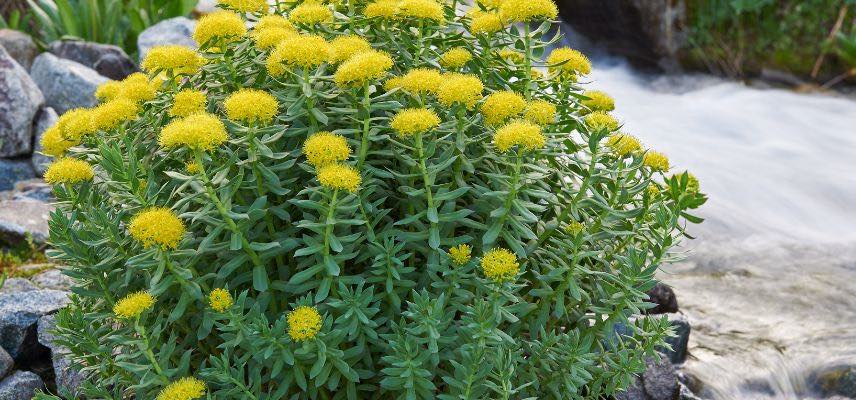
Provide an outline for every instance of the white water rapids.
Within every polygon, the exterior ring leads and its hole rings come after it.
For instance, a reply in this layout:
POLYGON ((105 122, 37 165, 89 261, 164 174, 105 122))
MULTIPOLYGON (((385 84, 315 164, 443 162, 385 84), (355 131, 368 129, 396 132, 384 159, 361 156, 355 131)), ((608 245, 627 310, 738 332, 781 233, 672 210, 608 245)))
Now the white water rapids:
POLYGON ((800 94, 785 90, 755 88, 706 76, 663 77, 638 74, 619 61, 597 61, 588 87, 604 90, 616 99, 616 114, 624 123, 624 130, 639 137, 648 147, 667 153, 676 171, 687 169, 696 174, 710 199, 698 212, 708 220, 690 230, 698 239, 687 242, 688 260, 666 268, 660 278, 675 289, 681 309, 688 315, 693 328, 690 340, 690 358, 684 369, 704 382, 703 396, 718 399, 774 398, 793 399, 816 397, 810 376, 817 368, 856 362, 856 100, 822 94, 800 94))

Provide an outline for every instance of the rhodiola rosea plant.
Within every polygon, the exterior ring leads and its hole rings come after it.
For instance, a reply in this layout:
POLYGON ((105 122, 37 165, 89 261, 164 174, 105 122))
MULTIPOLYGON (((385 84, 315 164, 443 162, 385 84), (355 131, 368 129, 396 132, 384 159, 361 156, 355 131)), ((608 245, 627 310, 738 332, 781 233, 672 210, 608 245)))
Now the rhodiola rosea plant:
POLYGON ((687 212, 705 202, 694 176, 671 172, 666 156, 645 148, 610 115, 614 102, 607 94, 583 89, 591 66, 581 52, 556 46, 555 5, 549 0, 482 0, 476 3, 397 0, 282 3, 269 9, 264 0, 220 0, 223 10, 201 18, 194 34, 199 51, 171 45, 152 49, 142 63, 143 73, 98 88, 99 106, 69 111, 43 137, 44 152, 57 157, 44 178, 55 185, 59 207, 50 220, 52 255, 76 281, 71 305, 58 315, 57 334, 86 378, 76 397, 107 399, 441 399, 602 398, 625 388, 669 333, 667 320, 639 317, 658 266, 670 260, 687 224, 701 221, 687 212))

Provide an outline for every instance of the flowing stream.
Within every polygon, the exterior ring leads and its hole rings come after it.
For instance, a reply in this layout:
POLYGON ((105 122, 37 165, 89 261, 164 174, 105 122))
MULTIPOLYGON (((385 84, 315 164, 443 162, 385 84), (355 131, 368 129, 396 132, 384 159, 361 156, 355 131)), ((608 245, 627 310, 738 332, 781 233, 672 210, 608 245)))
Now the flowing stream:
POLYGON ((624 130, 637 136, 648 146, 668 154, 676 171, 687 169, 696 174, 710 199, 698 213, 708 220, 689 231, 698 238, 684 244, 689 253, 686 261, 667 267, 660 278, 675 289, 682 311, 688 315, 693 328, 690 343, 690 358, 683 369, 703 382, 701 394, 708 399, 798 399, 819 397, 815 372, 836 365, 856 365, 856 100, 821 94, 800 94, 785 90, 755 88, 703 75, 668 77, 637 73, 618 60, 599 58, 587 87, 608 91, 616 100, 616 114, 624 123, 624 130))

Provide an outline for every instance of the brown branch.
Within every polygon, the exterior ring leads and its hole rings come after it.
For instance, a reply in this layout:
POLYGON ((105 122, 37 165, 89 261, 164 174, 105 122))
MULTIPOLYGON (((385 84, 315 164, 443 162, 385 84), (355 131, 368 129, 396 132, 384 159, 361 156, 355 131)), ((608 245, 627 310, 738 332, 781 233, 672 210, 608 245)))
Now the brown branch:
MULTIPOLYGON (((826 39, 826 43, 827 42, 831 41, 837 34, 840 30, 843 24, 844 19, 848 11, 848 5, 843 5, 840 10, 838 17, 832 29, 826 39)), ((825 59, 827 53, 827 49, 825 46, 821 46, 821 51, 815 63, 811 73, 811 78, 816 79, 822 65, 825 59)))

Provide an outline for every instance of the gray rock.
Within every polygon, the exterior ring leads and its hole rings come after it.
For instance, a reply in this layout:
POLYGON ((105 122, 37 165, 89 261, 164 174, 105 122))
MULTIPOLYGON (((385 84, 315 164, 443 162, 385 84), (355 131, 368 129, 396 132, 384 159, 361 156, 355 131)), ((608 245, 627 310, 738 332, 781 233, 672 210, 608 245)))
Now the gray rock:
POLYGON ((32 239, 34 243, 40 244, 46 242, 49 234, 48 229, 49 214, 54 210, 55 206, 44 202, 33 200, 7 200, 0 202, 0 244, 19 245, 26 243, 28 236, 32 239))
POLYGON ((650 400, 673 400, 678 398, 680 394, 679 384, 674 366, 667 358, 661 357, 659 363, 652 359, 648 359, 646 363, 647 367, 642 376, 643 389, 650 400))
POLYGON ((219 1, 215 0, 200 0, 197 4, 194 9, 194 13, 203 15, 211 13, 221 9, 217 7, 219 1))
POLYGON ((47 347, 51 350, 51 355, 57 388, 71 393, 75 393, 85 378, 74 365, 70 358, 68 349, 55 343, 55 338, 52 331, 56 328, 55 315, 46 315, 39 320, 38 325, 38 339, 41 344, 47 347))
POLYGON ((637 377, 635 382, 623 392, 615 394, 615 400, 647 400, 641 379, 640 377, 637 377))
POLYGON ((0 380, 7 375, 13 370, 14 366, 14 361, 10 355, 4 350, 0 347, 0 380))
POLYGON ((25 180, 31 179, 36 176, 34 168, 33 168, 29 159, 0 159, 0 191, 4 191, 13 189, 16 183, 25 180))
POLYGON ((680 385, 679 398, 681 400, 702 400, 702 399, 694 394, 687 386, 680 382, 679 387, 680 385))
POLYGON ((51 42, 47 50, 59 57, 74 61, 93 69, 101 75, 116 80, 120 80, 137 71, 137 67, 123 49, 117 46, 83 41, 81 40, 60 40, 51 42))
POLYGON ((44 383, 40 377, 32 372, 28 371, 16 371, 14 374, 0 381, 0 399, 7 400, 29 400, 33 398, 37 390, 46 388, 44 383))
POLYGON ((16 184, 11 197, 14 200, 35 200, 45 202, 52 202, 56 199, 53 195, 53 187, 40 179, 31 179, 29 180, 21 181, 16 184))
POLYGON ((9 29, 0 29, 0 47, 3 47, 9 54, 15 60, 26 70, 30 69, 33 59, 38 55, 38 49, 31 36, 21 31, 9 29))
POLYGON ((678 311, 678 303, 673 289, 659 281, 654 287, 646 293, 649 297, 649 302, 655 305, 652 309, 646 310, 646 314, 653 314, 674 313, 678 311))
POLYGON ((8 278, 3 282, 3 286, 0 289, 0 294, 5 293, 14 293, 25 292, 37 290, 39 288, 32 284, 29 280, 22 278, 8 278))
POLYGON ((59 269, 50 269, 32 277, 31 279, 33 283, 44 289, 52 289, 68 291, 74 284, 72 278, 66 275, 59 269))
POLYGON ((159 22, 144 30, 138 37, 137 41, 140 59, 141 62, 144 59, 148 51, 153 47, 161 45, 178 45, 195 48, 199 45, 191 38, 196 25, 196 21, 183 17, 176 17, 159 22))
POLYGON ((45 100, 37 85, 30 77, 25 69, 7 53, 3 46, 0 46, 0 157, 10 157, 27 154, 32 151, 32 124, 36 113, 45 100))
POLYGON ((93 107, 96 103, 94 92, 99 85, 108 81, 109 79, 98 74, 95 70, 73 61, 59 58, 50 53, 43 53, 35 59, 31 71, 31 76, 45 96, 46 104, 54 109, 58 114, 62 114, 71 109, 79 107, 93 107))
POLYGON ((667 338, 666 342, 671 346, 671 350, 663 349, 658 349, 667 356, 672 363, 679 364, 685 361, 688 354, 688 344, 691 331, 691 326, 687 318, 684 314, 676 313, 667 314, 672 327, 673 327, 677 336, 667 338))
POLYGON ((856 365, 839 364, 823 368, 811 374, 809 380, 814 390, 820 393, 825 397, 842 396, 849 398, 856 398, 856 365))
POLYGON ((16 360, 30 356, 32 346, 37 345, 36 330, 36 324, 42 316, 55 312, 65 306, 69 301, 67 292, 55 290, 37 290, 35 291, 0 294, 0 345, 16 360))
POLYGON ((40 153, 42 150, 41 141, 42 137, 46 130, 56 124, 58 116, 54 109, 50 107, 42 107, 36 116, 33 130, 34 136, 34 152, 31 159, 33 167, 39 176, 43 175, 53 158, 40 153))

